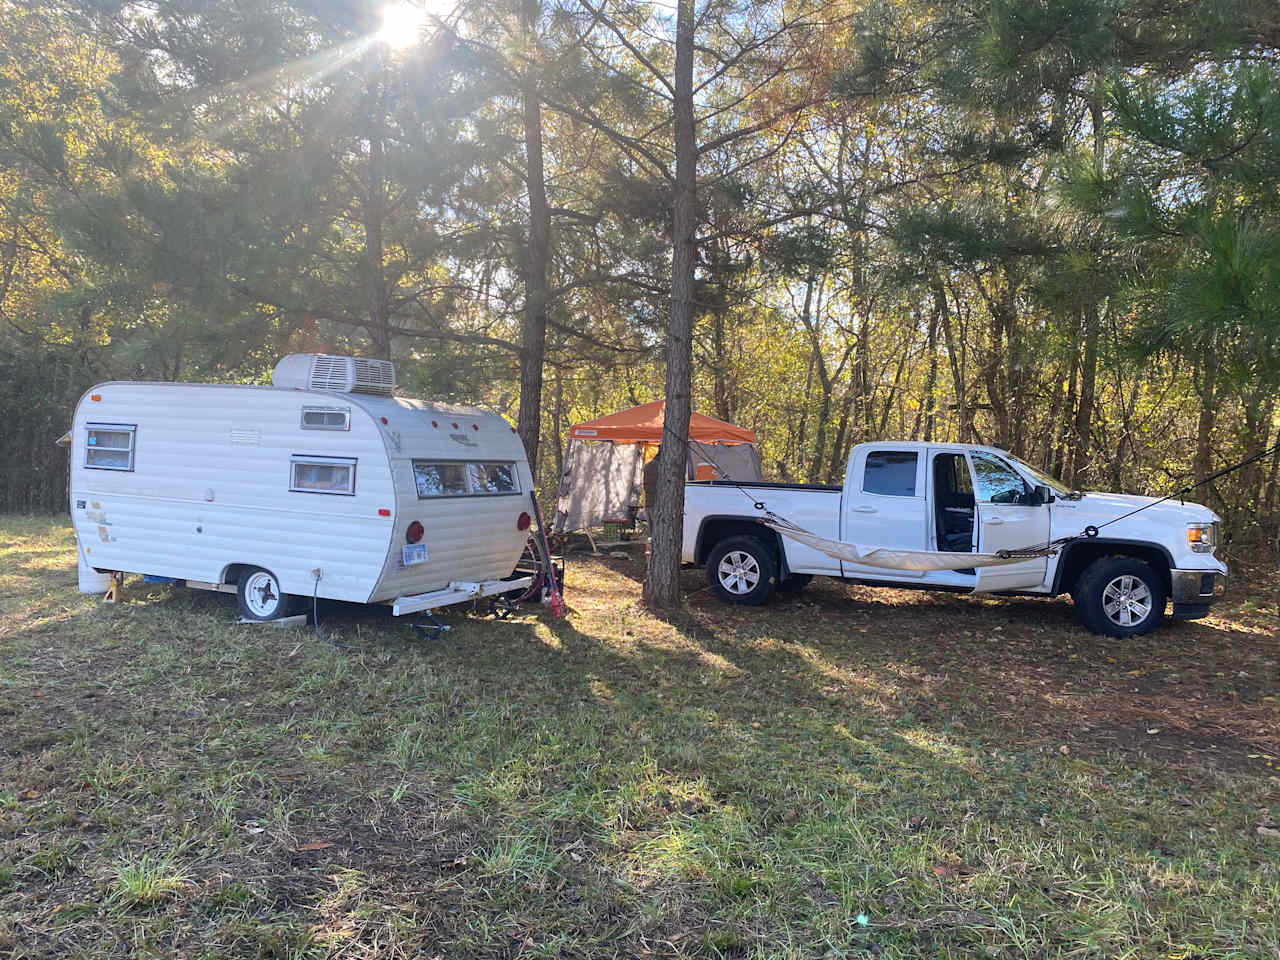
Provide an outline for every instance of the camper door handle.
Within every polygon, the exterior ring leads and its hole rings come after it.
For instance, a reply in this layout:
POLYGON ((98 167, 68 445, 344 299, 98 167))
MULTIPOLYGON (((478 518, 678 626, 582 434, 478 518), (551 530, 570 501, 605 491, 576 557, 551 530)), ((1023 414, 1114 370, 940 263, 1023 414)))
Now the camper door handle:
POLYGON ((866 505, 860 505, 852 507, 853 512, 868 514, 875 513, 877 512, 877 508, 866 505))

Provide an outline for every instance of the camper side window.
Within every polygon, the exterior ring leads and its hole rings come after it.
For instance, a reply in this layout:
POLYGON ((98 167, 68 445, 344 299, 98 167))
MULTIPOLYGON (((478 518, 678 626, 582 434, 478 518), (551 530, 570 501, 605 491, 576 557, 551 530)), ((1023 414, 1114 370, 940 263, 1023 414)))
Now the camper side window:
POLYGON ((519 493, 519 489, 513 463, 472 463, 467 465, 470 477, 472 493, 483 494, 519 493))
POLYGON ((451 496, 463 496, 469 494, 465 464, 454 462, 437 462, 413 461, 413 469, 417 494, 420 499, 451 496))
POLYGON ((354 495, 356 459, 317 457, 294 455, 291 459, 291 491, 300 492, 344 495, 354 495))
POLYGON ((301 414, 301 429, 346 431, 350 430, 350 409, 345 407, 335 407, 303 406, 301 414))
POLYGON ((95 469, 104 469, 130 471, 134 470, 134 443, 137 425, 105 424, 88 424, 87 430, 85 467, 95 469))

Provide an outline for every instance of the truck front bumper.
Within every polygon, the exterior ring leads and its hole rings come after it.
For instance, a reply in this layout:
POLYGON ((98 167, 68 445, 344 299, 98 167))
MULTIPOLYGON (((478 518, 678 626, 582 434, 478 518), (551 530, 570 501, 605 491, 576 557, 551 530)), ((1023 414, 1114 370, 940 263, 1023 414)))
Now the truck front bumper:
POLYGON ((1225 591, 1227 576, 1226 570, 1217 571, 1173 569, 1171 573, 1171 598, 1173 605, 1172 615, 1174 619, 1195 619, 1207 615, 1211 605, 1222 596, 1225 591))

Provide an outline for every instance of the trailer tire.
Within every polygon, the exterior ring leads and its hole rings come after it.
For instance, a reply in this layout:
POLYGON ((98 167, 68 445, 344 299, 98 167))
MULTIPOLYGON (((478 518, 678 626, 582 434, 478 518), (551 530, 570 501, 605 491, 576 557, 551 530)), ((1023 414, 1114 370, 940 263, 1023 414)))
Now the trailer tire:
POLYGON ((240 572, 237 587, 238 606, 242 617, 247 620, 266 622, 291 615, 300 608, 301 602, 307 599, 282 592, 278 580, 273 573, 260 567, 246 566, 240 572))
POLYGON ((740 535, 726 538, 715 545, 707 559, 707 577, 713 591, 722 602, 741 605, 761 605, 767 601, 777 586, 777 561, 773 550, 756 537, 740 535))
POLYGON ((1131 556, 1109 555, 1097 559, 1081 573, 1071 593, 1078 617, 1086 628, 1095 633, 1120 638, 1142 635, 1151 632, 1163 621, 1166 599, 1162 577, 1149 563, 1131 556))

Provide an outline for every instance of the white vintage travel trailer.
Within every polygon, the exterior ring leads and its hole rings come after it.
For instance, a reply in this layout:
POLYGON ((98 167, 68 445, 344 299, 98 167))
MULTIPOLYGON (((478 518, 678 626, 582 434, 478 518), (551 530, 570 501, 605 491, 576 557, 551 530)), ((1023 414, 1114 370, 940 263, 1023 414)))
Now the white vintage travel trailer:
POLYGON ((249 619, 268 620, 292 614, 315 597, 368 603, 389 602, 400 615, 529 585, 510 578, 529 539, 532 479, 522 444, 509 424, 499 416, 472 408, 394 397, 394 370, 389 362, 358 358, 296 354, 279 361, 270 386, 111 381, 91 388, 77 405, 71 436, 70 499, 81 567, 81 590, 105 592, 109 573, 130 572, 238 594, 241 611, 249 619))

